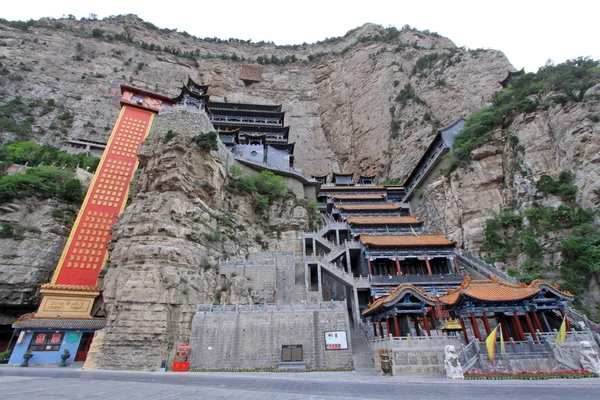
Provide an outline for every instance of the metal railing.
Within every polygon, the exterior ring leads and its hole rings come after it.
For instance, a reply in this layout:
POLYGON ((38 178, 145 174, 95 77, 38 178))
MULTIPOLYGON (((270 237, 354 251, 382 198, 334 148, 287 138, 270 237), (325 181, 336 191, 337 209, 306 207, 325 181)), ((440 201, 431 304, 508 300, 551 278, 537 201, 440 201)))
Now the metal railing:
POLYGON ((518 284, 518 281, 514 278, 509 276, 505 273, 499 270, 492 265, 488 264, 464 250, 458 250, 457 253, 457 258, 459 262, 462 262, 488 278, 493 275, 497 277, 502 281, 513 284, 518 284))
POLYGON ((373 276, 372 279, 373 284, 385 285, 386 284, 398 285, 404 283, 418 283, 441 284, 458 284, 462 283, 464 279, 464 275, 431 275, 433 276, 425 275, 404 275, 402 276, 373 276))
POLYGON ((346 309, 346 301, 334 301, 320 302, 304 302, 286 303, 280 302, 268 304, 247 304, 225 305, 203 304, 197 305, 196 313, 249 313, 254 312, 261 313, 273 311, 283 311, 287 312, 304 311, 333 310, 337 309, 342 310, 346 309))

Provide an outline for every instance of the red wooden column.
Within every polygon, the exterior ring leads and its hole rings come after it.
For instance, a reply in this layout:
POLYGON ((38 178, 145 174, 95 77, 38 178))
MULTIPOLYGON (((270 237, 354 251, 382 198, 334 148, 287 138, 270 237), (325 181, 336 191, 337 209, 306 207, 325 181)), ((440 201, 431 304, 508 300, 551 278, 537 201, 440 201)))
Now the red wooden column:
POLYGON ((429 257, 426 257, 425 260, 427 268, 428 274, 430 277, 432 274, 432 272, 431 267, 429 261, 429 257))
POLYGON ((469 343, 468 335, 466 329, 463 318, 461 317, 458 318, 461 325, 462 331, 464 337, 465 343, 469 343))
POLYGON ((377 334, 377 326, 375 321, 373 323, 374 337, 375 339, 378 335, 377 334))
POLYGON ((397 271, 398 276, 402 276, 402 274, 400 262, 398 258, 395 259, 397 271))
POLYGON ((565 320, 566 326, 567 331, 571 331, 571 327, 568 318, 566 318, 565 312, 563 310, 559 310, 560 313, 564 320, 565 320))
POLYGON ((383 338, 384 338, 384 334, 381 322, 381 320, 378 321, 378 322, 380 333, 380 337, 383 338))
POLYGON ((399 327, 399 323, 397 314, 395 314, 393 318, 394 318, 394 324, 397 334, 397 336, 401 336, 401 332, 399 327))
POLYGON ((491 332, 490 326, 489 323, 487 316, 485 312, 483 312, 483 319, 484 327, 486 331, 486 336, 489 336, 491 332))
POLYGON ((471 322, 473 329, 475 335, 478 340, 482 341, 482 339, 477 321, 475 316, 473 312, 471 314, 471 322))
POLYGON ((529 312, 533 315, 533 319, 534 319, 536 326, 537 324, 538 329, 540 332, 544 332, 544 328, 542 326, 540 322, 537 313, 534 311, 529 312))
POLYGON ((453 257, 453 262, 455 270, 455 273, 458 275, 460 272, 457 260, 456 261, 456 256, 454 259, 453 257))
POLYGON ((426 312, 424 315, 424 323, 427 334, 427 336, 431 337, 430 329, 429 325, 428 316, 429 312, 426 312))
POLYGON ((418 321, 416 317, 413 317, 413 322, 415 327, 415 331, 417 336, 421 336, 421 332, 418 325, 418 321))
POLYGON ((498 319, 498 323, 500 324, 503 338, 507 342, 510 338, 506 325, 506 321, 502 321, 501 319, 498 319))
POLYGON ((393 336, 393 333, 391 329, 391 326, 390 321, 388 317, 386 317, 385 322, 386 320, 386 324, 388 335, 388 337, 391 333, 393 336))
POLYGON ((372 277, 372 270, 371 263, 370 259, 367 258, 368 273, 370 277, 371 275, 372 277))
POLYGON ((531 334, 534 341, 537 341, 537 336, 530 317, 527 311, 525 313, 525 317, 528 328, 531 334))
POLYGON ((522 341, 526 341, 526 339, 521 325, 519 320, 518 315, 516 311, 514 311, 514 321, 517 328, 518 333, 520 336, 520 340, 522 341))

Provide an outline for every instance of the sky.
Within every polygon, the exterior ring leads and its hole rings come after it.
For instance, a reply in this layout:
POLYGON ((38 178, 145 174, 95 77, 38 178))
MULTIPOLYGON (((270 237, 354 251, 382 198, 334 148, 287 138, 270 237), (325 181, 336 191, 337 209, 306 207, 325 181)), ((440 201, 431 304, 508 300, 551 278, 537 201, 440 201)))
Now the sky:
POLYGON ((368 22, 400 28, 407 24, 421 30, 430 30, 448 38, 459 46, 502 50, 516 69, 524 67, 527 72, 534 72, 551 58, 555 63, 586 55, 600 60, 600 47, 597 20, 600 16, 600 0, 572 0, 568 1, 546 0, 503 0, 499 1, 473 0, 400 0, 390 1, 360 0, 319 0, 280 1, 264 0, 178 0, 174 1, 138 0, 101 0, 97 2, 62 0, 31 0, 29 1, 5 1, 0 10, 0 17, 9 20, 22 20, 50 17, 57 18, 71 14, 78 18, 96 14, 99 18, 122 14, 135 14, 161 28, 177 29, 199 37, 233 38, 272 41, 279 45, 309 43, 335 36, 342 36, 349 30, 368 22))

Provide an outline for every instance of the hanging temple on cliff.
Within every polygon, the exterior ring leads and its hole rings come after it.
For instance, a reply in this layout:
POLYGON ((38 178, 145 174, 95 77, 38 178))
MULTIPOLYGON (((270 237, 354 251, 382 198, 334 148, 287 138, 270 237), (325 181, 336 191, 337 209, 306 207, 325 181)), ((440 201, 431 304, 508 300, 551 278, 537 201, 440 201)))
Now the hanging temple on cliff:
POLYGON ((323 171, 323 175, 307 177, 294 167, 294 143, 289 143, 289 131, 282 106, 210 101, 208 85, 199 85, 190 78, 175 99, 122 84, 121 110, 51 281, 41 286, 42 300, 36 313, 27 314, 15 321, 10 364, 20 364, 26 351, 35 355, 30 363, 58 363, 65 349, 73 355, 70 361, 86 361, 84 368, 96 367, 88 355, 98 333, 112 330, 101 310, 102 289, 97 286, 99 274, 107 259, 112 227, 125 208, 130 184, 138 165, 137 153, 157 119, 190 110, 207 118, 218 134, 220 150, 216 155, 229 167, 236 165, 249 175, 269 171, 282 177, 298 197, 316 201, 325 225, 317 232, 305 232, 301 239, 302 254, 290 251, 266 251, 254 253, 246 260, 225 260, 219 263, 219 275, 246 277, 255 289, 273 290, 275 294, 271 304, 198 305, 186 343, 166 343, 153 367, 158 370, 161 360, 185 358, 174 367, 197 369, 243 368, 322 369, 358 368, 356 355, 361 344, 367 343, 368 368, 375 368, 372 359, 389 357, 389 364, 381 363, 383 371, 395 374, 439 374, 447 370, 448 346, 455 346, 463 372, 471 368, 487 371, 495 365, 480 345, 497 326, 506 348, 499 365, 504 367, 543 370, 580 368, 576 350, 584 340, 598 347, 587 326, 568 308, 573 296, 548 282, 537 280, 526 286, 459 248, 440 232, 425 232, 424 223, 411 213, 415 192, 439 168, 466 120, 461 118, 439 131, 402 186, 379 185, 376 176, 323 171), (564 321, 568 330, 567 341, 555 345, 556 332, 564 321))

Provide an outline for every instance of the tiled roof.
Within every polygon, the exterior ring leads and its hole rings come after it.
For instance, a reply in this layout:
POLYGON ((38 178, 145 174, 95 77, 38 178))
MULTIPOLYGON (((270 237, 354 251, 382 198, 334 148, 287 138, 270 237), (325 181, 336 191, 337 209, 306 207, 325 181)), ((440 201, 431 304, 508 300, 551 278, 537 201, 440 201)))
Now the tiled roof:
POLYGON ((439 298, 440 301, 451 306, 459 301, 461 296, 464 296, 483 301, 517 301, 531 298, 538 294, 544 287, 561 297, 568 299, 572 297, 570 293, 560 291, 554 286, 545 281, 537 280, 528 285, 524 284, 516 285, 501 282, 493 276, 491 280, 472 280, 467 276, 460 287, 439 298))
POLYGON ((354 211, 362 210, 366 211, 391 210, 395 210, 400 207, 394 203, 386 203, 384 204, 341 204, 337 207, 343 210, 356 210, 354 211))
POLYGON ((420 225, 424 222, 417 219, 413 216, 405 217, 351 217, 347 217, 347 221, 349 224, 362 225, 403 225, 407 224, 420 225))
POLYGON ((14 327, 27 328, 40 328, 63 329, 102 329, 106 324, 106 319, 101 318, 87 319, 72 319, 50 318, 37 318, 26 318, 18 320, 13 324, 14 327))
POLYGON ((397 288, 390 292, 389 296, 379 298, 366 309, 362 311, 362 315, 367 316, 371 314, 378 309, 385 307, 389 308, 398 302, 407 292, 412 294, 424 303, 430 305, 435 305, 437 299, 426 295, 419 289, 413 285, 408 283, 402 283, 397 288))
POLYGON ((381 200, 385 197, 384 196, 380 194, 359 194, 355 195, 332 195, 332 198, 339 200, 381 200))
POLYGON ((367 235, 361 232, 360 239, 362 243, 369 246, 382 247, 410 247, 433 246, 451 247, 455 245, 455 242, 449 240, 440 233, 436 234, 423 234, 415 235, 411 234, 401 235, 367 235))
POLYGON ((384 191, 386 187, 380 186, 363 185, 353 186, 347 186, 341 185, 339 186, 322 186, 321 189, 322 192, 335 191, 373 191, 375 190, 384 191))

